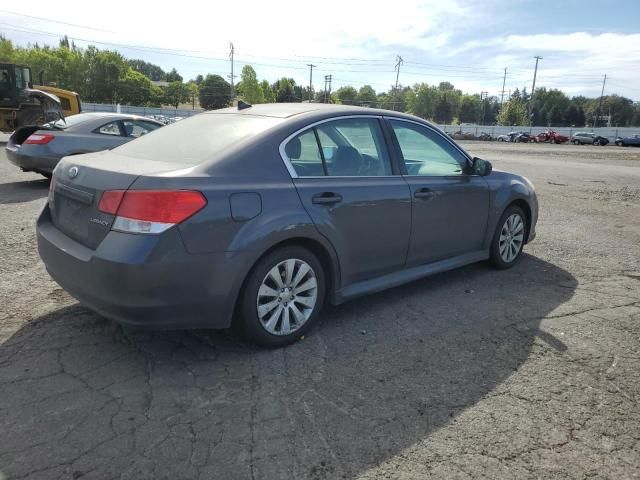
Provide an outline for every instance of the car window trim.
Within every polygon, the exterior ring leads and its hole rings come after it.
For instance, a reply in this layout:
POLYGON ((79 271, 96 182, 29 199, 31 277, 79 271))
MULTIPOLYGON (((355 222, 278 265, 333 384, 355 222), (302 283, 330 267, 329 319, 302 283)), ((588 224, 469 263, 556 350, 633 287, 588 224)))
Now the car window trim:
MULTIPOLYGON (((398 121, 415 124, 424 128, 438 135, 460 152, 466 160, 469 171, 471 171, 473 161, 471 156, 458 145, 449 137, 445 133, 429 124, 408 119, 391 116, 384 116, 385 121, 398 121)), ((404 171, 403 176, 418 177, 427 177, 442 178, 447 176, 421 175, 408 175, 404 158, 401 154, 400 146, 392 126, 389 123, 389 128, 395 143, 395 146, 398 151, 399 159, 404 171)), ((474 176, 478 176, 471 173, 463 173, 463 175, 474 176)), ((448 175, 454 177, 458 177, 455 175, 448 175)))
POLYGON ((380 176, 302 176, 298 175, 285 151, 286 144, 292 139, 298 135, 306 131, 311 129, 315 130, 316 126, 333 121, 348 119, 355 119, 370 118, 378 121, 383 137, 383 145, 387 150, 386 152, 389 158, 392 169, 393 167, 392 153, 384 137, 384 128, 380 123, 384 117, 381 115, 361 114, 363 115, 341 115, 324 119, 309 124, 299 129, 288 136, 280 143, 279 148, 280 155, 292 179, 319 179, 324 178, 328 179, 345 178, 351 179, 366 178, 400 178, 402 173, 380 176))

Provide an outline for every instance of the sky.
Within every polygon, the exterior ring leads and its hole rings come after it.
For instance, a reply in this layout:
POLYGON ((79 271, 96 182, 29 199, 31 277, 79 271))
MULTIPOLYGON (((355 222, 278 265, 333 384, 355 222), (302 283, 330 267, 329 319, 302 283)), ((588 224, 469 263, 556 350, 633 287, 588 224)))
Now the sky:
POLYGON ((0 6, 0 32, 20 46, 34 43, 56 45, 60 36, 67 35, 82 47, 92 44, 100 48, 117 50, 129 58, 138 58, 161 66, 165 71, 175 67, 185 80, 210 73, 230 76, 229 46, 233 41, 236 76, 245 64, 253 65, 259 79, 275 80, 282 77, 293 77, 298 84, 309 85, 309 64, 313 64, 313 88, 323 90, 325 75, 332 75, 332 90, 344 85, 362 86, 368 84, 378 91, 386 91, 396 82, 396 58, 403 58, 398 81, 402 85, 448 81, 466 93, 488 92, 490 96, 500 97, 506 67, 505 97, 516 88, 531 90, 536 55, 540 57, 535 87, 558 88, 570 95, 599 96, 606 73, 605 95, 615 93, 640 101, 640 0, 534 0, 482 0, 397 0, 390 2, 327 0, 315 3, 291 0, 227 2, 140 2, 111 0, 96 8, 94 2, 66 0, 61 8, 51 8, 51 2, 32 0, 24 3, 12 2, 0 6))

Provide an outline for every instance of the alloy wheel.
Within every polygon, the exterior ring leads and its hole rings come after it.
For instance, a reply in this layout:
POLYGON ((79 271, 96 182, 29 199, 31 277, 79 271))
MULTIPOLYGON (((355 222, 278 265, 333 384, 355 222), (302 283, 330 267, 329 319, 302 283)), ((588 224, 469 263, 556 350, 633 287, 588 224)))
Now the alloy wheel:
POLYGON ((503 261, 510 264, 518 255, 522 247, 524 239, 524 223, 521 216, 515 212, 507 218, 500 232, 499 245, 499 252, 503 261))
POLYGON ((311 316, 317 303, 318 285, 315 272, 311 266, 300 259, 291 258, 280 262, 268 271, 259 288, 257 296, 257 315, 263 328, 272 335, 288 335, 299 329, 311 316))

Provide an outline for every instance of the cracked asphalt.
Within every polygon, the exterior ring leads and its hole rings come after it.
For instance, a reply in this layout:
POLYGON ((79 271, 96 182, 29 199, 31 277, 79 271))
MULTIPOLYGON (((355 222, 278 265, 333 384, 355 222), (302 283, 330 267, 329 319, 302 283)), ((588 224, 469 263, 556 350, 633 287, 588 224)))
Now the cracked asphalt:
POLYGON ((481 263, 432 277, 326 310, 321 323, 303 340, 285 350, 265 351, 244 344, 228 331, 152 332, 119 327, 78 304, 49 278, 36 252, 34 221, 47 196, 48 183, 37 175, 18 172, 0 153, 0 479, 339 479, 510 478, 527 479, 640 478, 640 149, 461 142, 471 153, 492 161, 495 167, 527 175, 537 187, 541 209, 537 237, 516 268, 498 272, 481 263))

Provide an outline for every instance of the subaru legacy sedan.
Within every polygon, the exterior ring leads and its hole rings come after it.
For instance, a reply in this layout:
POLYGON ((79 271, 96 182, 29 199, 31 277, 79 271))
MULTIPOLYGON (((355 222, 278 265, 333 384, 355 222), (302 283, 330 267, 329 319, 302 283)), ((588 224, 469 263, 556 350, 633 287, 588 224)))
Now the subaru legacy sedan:
POLYGON ((245 106, 203 113, 155 131, 111 151, 63 158, 55 169, 47 203, 37 222, 38 250, 51 276, 74 297, 103 316, 127 324, 169 329, 237 327, 251 341, 270 348, 289 344, 304 335, 317 319, 324 303, 337 304, 429 275, 484 260, 501 269, 515 265, 525 244, 534 238, 539 205, 531 182, 520 176, 492 169, 490 162, 470 156, 444 133, 420 118, 391 111, 310 103, 245 106))

